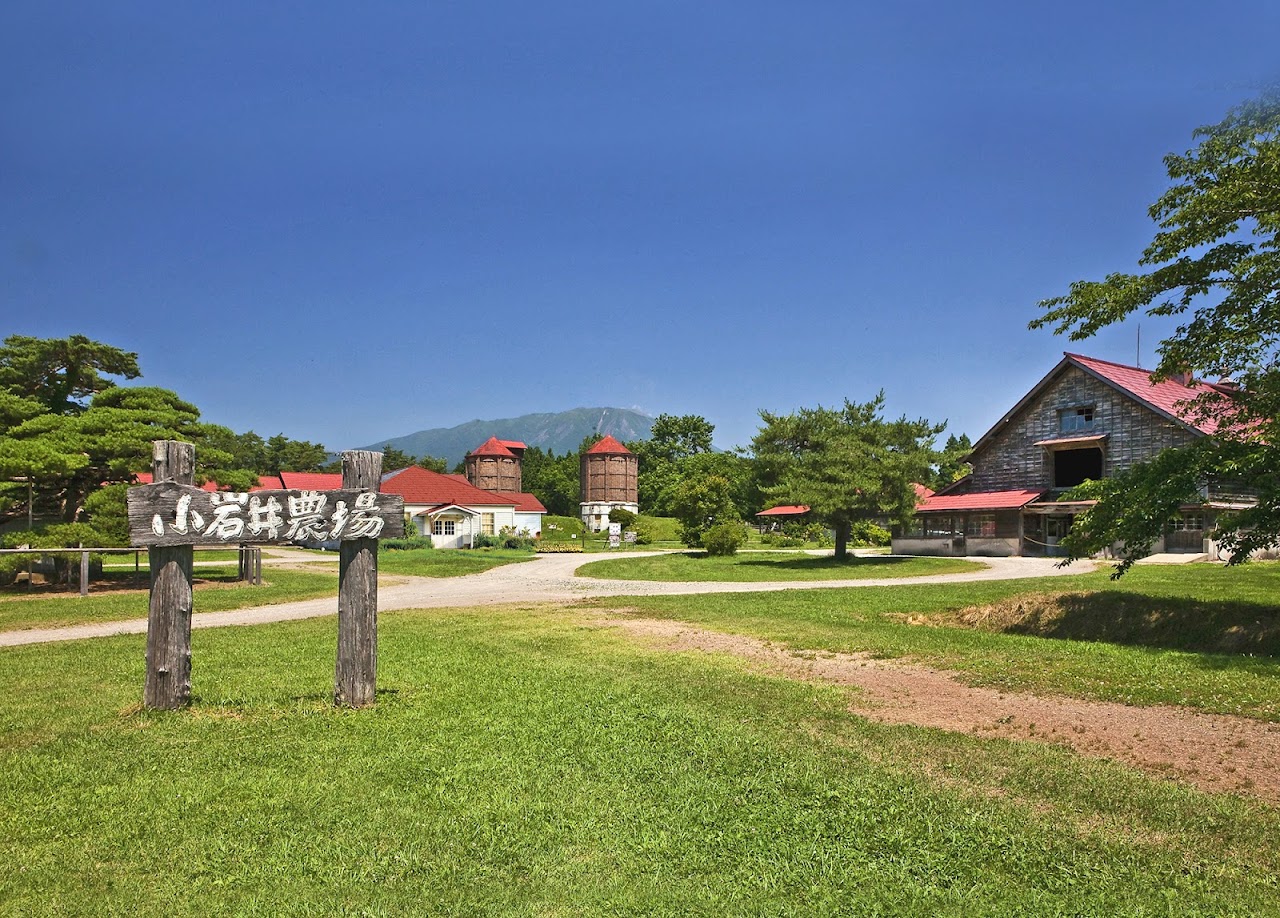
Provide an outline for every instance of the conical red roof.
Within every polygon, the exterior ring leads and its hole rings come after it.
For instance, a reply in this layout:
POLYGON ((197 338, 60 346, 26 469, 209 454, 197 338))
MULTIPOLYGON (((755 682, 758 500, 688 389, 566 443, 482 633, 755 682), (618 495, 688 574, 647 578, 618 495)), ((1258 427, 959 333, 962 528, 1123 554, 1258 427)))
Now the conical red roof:
POLYGON ((595 454, 616 455, 630 455, 631 453, 625 446, 611 435, 607 435, 588 450, 586 454, 590 455, 595 454))
POLYGON ((511 458, 515 458, 515 454, 505 446, 495 437, 490 437, 486 442, 467 455, 472 456, 498 456, 511 458))

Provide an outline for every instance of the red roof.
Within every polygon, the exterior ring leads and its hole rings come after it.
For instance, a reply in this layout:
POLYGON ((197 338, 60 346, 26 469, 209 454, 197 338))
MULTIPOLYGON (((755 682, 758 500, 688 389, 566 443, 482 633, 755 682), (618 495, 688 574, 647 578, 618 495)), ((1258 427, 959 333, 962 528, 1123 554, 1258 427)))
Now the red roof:
POLYGON ((1018 509, 1038 498, 1043 492, 1039 490, 1018 489, 1000 491, 978 492, 963 494, 936 494, 927 498, 918 505, 917 512, 933 512, 948 511, 1018 509))
POLYGON ((918 501, 926 499, 933 496, 936 492, 932 489, 920 483, 913 483, 913 487, 918 501))
POLYGON ((470 456, 497 456, 511 458, 515 458, 514 453, 495 437, 490 437, 486 442, 467 455, 470 456))
POLYGON ((514 504, 516 512, 535 513, 547 513, 546 507, 531 493, 497 491, 493 493, 508 499, 514 504))
POLYGON ((630 451, 611 435, 607 435, 585 452, 586 454, 627 455, 631 455, 630 451))
POLYGON ((1214 434, 1218 426, 1215 418, 1198 419, 1189 411, 1187 403, 1199 396, 1221 390, 1199 380, 1192 380, 1188 386, 1171 378, 1153 383, 1147 370, 1067 352, 1066 357, 1088 372, 1127 392, 1142 402, 1206 435, 1214 434))
POLYGON ((251 491, 258 490, 284 490, 285 487, 279 476, 265 475, 260 475, 258 481, 258 485, 251 489, 251 491))
MULTIPOLYGON (((153 473, 149 472, 138 472, 133 475, 138 484, 149 484, 153 483, 153 473)), ((198 486, 200 489, 209 492, 215 492, 220 489, 215 481, 208 481, 198 486)))
POLYGON ((511 450, 523 450, 527 449, 527 445, 521 441, 507 440, 499 440, 498 442, 503 446, 511 450))
POLYGON ((343 487, 342 481, 343 477, 341 473, 299 472, 290 472, 282 471, 278 477, 286 490, 337 490, 343 487))
POLYGON ((790 516, 801 515, 809 512, 810 507, 806 505, 790 505, 786 506, 779 506, 762 511, 756 514, 758 516, 790 516))
POLYGON ((433 506, 445 504, 456 504, 464 506, 510 506, 515 502, 508 496, 484 491, 472 486, 461 477, 433 472, 416 465, 389 473, 382 478, 381 493, 402 495, 406 505, 420 505, 433 506))

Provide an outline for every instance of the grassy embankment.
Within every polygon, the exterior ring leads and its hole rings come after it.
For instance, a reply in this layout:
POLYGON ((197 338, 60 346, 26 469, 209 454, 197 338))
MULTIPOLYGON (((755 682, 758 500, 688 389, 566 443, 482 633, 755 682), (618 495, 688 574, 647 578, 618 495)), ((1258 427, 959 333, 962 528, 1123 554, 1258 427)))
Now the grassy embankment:
MULTIPOLYGON (((754 673, 729 657, 651 651, 614 631, 590 628, 570 609, 397 612, 380 621, 379 703, 359 713, 331 709, 333 619, 198 632, 195 705, 184 713, 138 712, 143 638, 135 636, 0 651, 0 859, 0 913, 23 914, 183 913, 336 914, 1258 914, 1280 913, 1280 812, 1241 798, 1211 795, 1049 746, 871 723, 848 712, 847 690, 754 673)), ((646 612, 792 636, 809 646, 823 633, 835 644, 910 651, 951 629, 910 626, 872 611, 872 596, 926 614, 1018 587, 990 583, 950 597, 940 588, 908 587, 746 597, 645 600, 646 612)), ((1276 585, 1272 573, 1244 590, 1193 577, 1192 592, 1248 604, 1276 585)), ((1033 660, 1051 641, 1023 636, 1004 653, 1033 660)), ((1152 596, 1163 590, 1159 577, 1140 585, 1152 596)))
POLYGON ((1211 565, 1136 567, 1119 582, 1109 581, 1106 571, 1049 579, 738 594, 628 597, 592 600, 591 605, 643 616, 671 619, 750 636, 806 651, 863 652, 886 658, 902 658, 957 672, 974 684, 1136 704, 1171 704, 1280 722, 1280 563, 1258 563, 1233 570, 1211 565))

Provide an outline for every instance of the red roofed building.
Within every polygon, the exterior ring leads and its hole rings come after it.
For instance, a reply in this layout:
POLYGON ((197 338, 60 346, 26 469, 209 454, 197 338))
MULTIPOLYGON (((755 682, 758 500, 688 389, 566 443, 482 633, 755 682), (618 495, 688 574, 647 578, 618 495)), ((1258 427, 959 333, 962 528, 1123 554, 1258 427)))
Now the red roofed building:
MULTIPOLYGON (((1216 431, 1216 420, 1199 416, 1190 402, 1208 393, 1230 398, 1230 387, 1187 378, 1152 381, 1148 370, 1066 352, 1062 360, 976 442, 968 459, 973 473, 933 495, 921 494, 913 526, 894 534, 894 552, 912 554, 985 555, 1062 554, 1058 544, 1087 502, 1069 502, 1062 499, 1069 490, 1087 480, 1105 478, 1153 457, 1168 448, 1185 446, 1216 431)), ((1248 499, 1210 482, 1204 489, 1205 503, 1186 507, 1154 550, 1216 553, 1206 536, 1217 510, 1238 507, 1248 499)))
POLYGON ((430 535, 436 548, 468 548, 479 534, 499 534, 504 528, 540 536, 545 508, 532 494, 493 492, 476 488, 462 476, 437 473, 416 465, 383 475, 381 487, 383 493, 398 494, 403 498, 406 516, 420 535, 430 535))
POLYGON ((581 456, 581 520, 591 531, 600 531, 608 527, 610 512, 614 509, 622 509, 638 514, 638 458, 612 435, 606 435, 581 456))

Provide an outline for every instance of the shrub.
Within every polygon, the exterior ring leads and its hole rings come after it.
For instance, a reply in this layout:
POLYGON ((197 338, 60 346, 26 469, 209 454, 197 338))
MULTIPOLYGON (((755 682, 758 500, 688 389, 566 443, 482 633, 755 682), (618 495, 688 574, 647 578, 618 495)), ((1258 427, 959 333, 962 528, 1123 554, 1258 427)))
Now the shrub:
POLYGON ((702 535, 702 545, 709 556, 733 556, 746 541, 746 535, 742 524, 737 522, 723 522, 710 527, 702 535))
POLYGON ((801 537, 778 532, 771 532, 762 536, 762 542, 767 545, 774 547, 787 548, 804 546, 805 540, 801 537))
POLYGON ((891 542, 891 532, 871 521, 859 521, 853 523, 851 527, 850 540, 851 544, 863 546, 888 546, 891 542))
POLYGON ((614 508, 610 510, 608 517, 611 523, 618 523, 622 526, 623 530, 632 529, 637 518, 637 514, 623 508, 614 508))
POLYGON ((630 528, 636 534, 635 545, 650 545, 655 539, 655 525, 647 519, 641 517, 637 517, 630 528))

